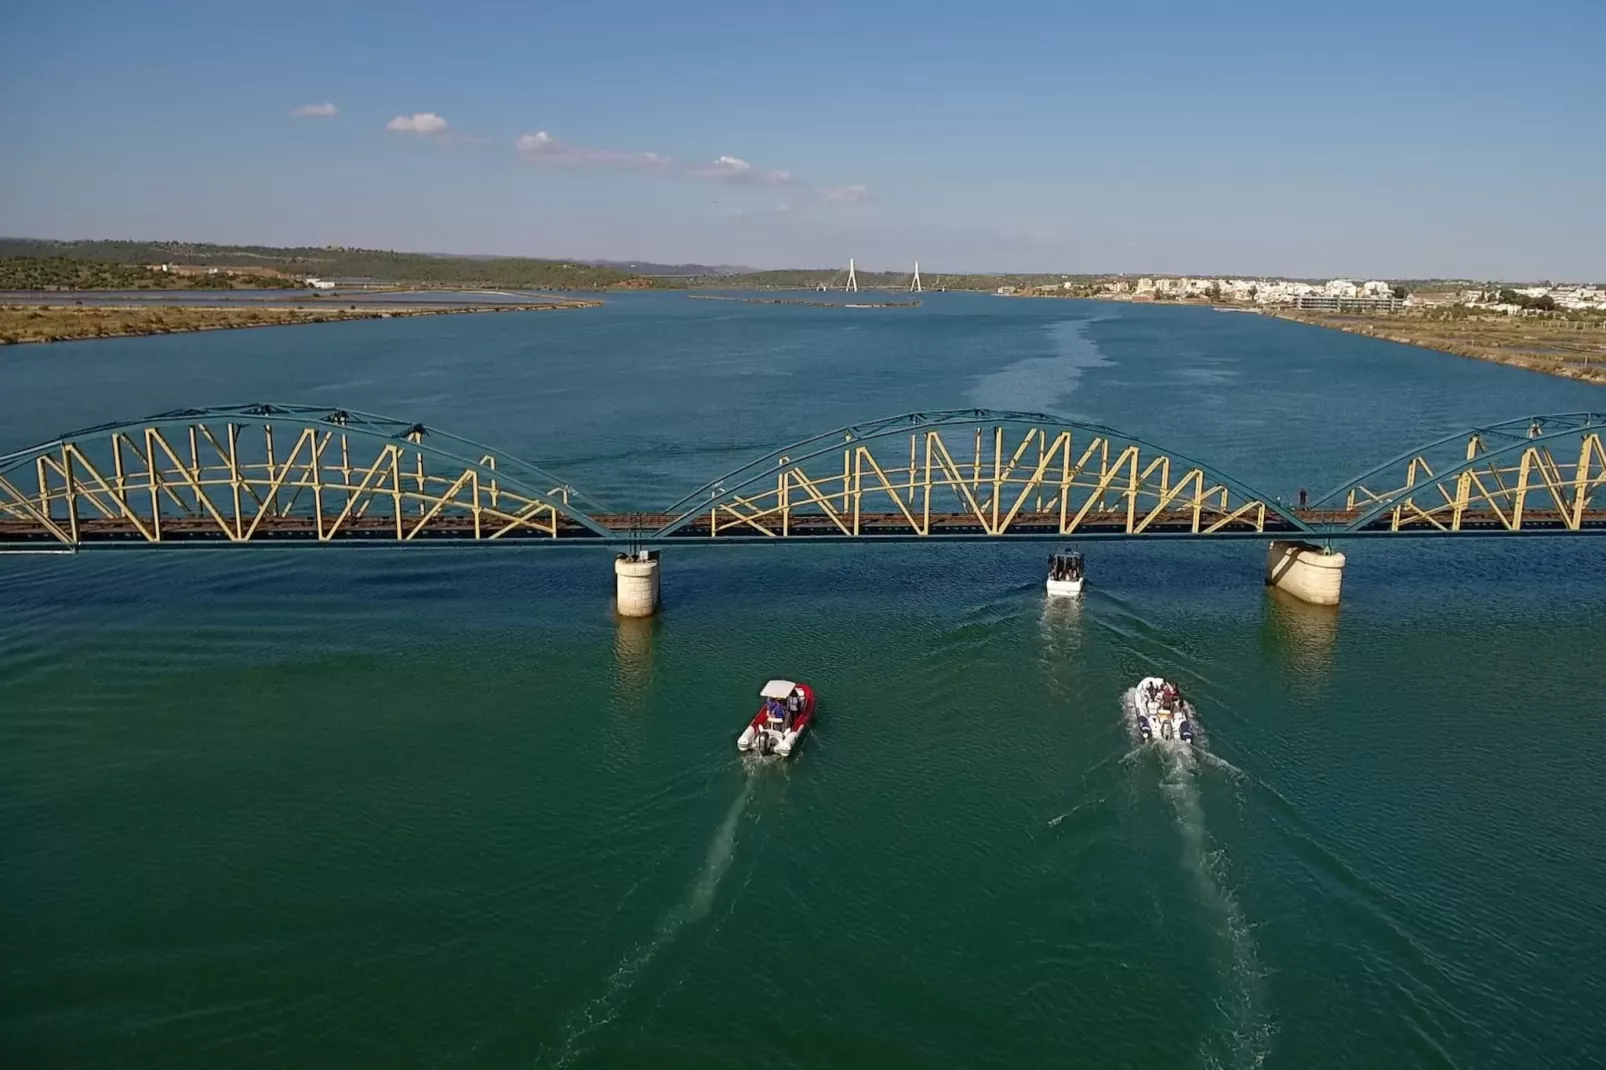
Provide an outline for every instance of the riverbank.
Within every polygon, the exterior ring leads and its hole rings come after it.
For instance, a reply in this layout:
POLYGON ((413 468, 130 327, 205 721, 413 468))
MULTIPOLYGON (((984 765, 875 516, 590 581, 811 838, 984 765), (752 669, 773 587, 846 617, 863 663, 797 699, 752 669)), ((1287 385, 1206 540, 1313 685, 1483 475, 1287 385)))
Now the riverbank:
POLYGON ((0 305, 0 345, 66 341, 362 320, 476 313, 546 311, 600 307, 602 301, 566 299, 538 304, 428 307, 415 306, 350 308, 230 307, 0 305))
POLYGON ((1285 310, 1271 313, 1278 318, 1411 345, 1465 357, 1515 366, 1547 374, 1606 386, 1606 321, 1588 321, 1530 316, 1496 316, 1445 318, 1410 312, 1372 315, 1285 310))

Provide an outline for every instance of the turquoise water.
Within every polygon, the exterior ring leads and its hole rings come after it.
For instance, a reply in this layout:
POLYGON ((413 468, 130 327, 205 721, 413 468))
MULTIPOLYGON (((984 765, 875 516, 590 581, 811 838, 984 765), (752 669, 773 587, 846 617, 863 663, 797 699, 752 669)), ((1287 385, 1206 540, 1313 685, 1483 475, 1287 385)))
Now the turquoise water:
MULTIPOLYGON (((1338 610, 1293 603, 1261 588, 1258 543, 1091 545, 1089 596, 1079 605, 1044 604, 1040 544, 674 548, 665 556, 664 614, 649 623, 613 620, 608 553, 597 550, 199 551, 0 558, 0 1048, 9 1065, 64 1066, 1586 1066, 1606 1051, 1597 892, 1606 878, 1606 797, 1591 746, 1606 655, 1606 545, 1589 538, 1355 544, 1338 610), (822 696, 817 729, 787 766, 748 767, 731 746, 763 679, 780 673, 811 681, 822 696), (1133 749, 1120 694, 1151 670, 1179 678, 1197 703, 1208 744, 1195 760, 1133 749)), ((658 506, 780 444, 850 421, 918 408, 1021 407, 1106 423, 1201 458, 1273 494, 1320 488, 1419 442, 1487 419, 1601 407, 1599 389, 1299 325, 1199 310, 933 295, 917 310, 832 310, 627 295, 596 312, 387 321, 14 349, 0 356, 0 451, 93 423, 196 404, 261 401, 341 405, 421 420, 538 462, 618 508, 658 506)))

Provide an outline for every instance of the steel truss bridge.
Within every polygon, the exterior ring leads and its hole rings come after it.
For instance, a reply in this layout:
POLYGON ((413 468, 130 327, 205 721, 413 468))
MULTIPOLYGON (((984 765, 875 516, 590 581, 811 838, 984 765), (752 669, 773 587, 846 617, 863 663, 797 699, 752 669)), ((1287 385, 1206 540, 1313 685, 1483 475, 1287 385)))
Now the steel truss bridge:
POLYGON ((755 459, 656 513, 616 513, 533 465, 431 427, 355 411, 301 406, 245 405, 175 411, 132 422, 97 426, 0 458, 0 550, 31 550, 212 544, 313 544, 470 541, 498 544, 732 542, 921 538, 1268 537, 1320 540, 1349 536, 1606 533, 1606 414, 1576 413, 1528 417, 1450 435, 1389 460, 1297 508, 1270 497, 1199 462, 1110 428, 1037 413, 972 410, 912 413, 829 431, 755 459))

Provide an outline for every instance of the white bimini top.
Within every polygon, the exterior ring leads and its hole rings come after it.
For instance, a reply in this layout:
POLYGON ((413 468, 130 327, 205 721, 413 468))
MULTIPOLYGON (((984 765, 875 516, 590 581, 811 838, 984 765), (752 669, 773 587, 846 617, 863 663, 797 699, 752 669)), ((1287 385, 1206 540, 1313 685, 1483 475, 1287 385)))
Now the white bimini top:
POLYGON ((796 686, 792 681, 778 679, 769 681, 760 692, 761 697, 779 700, 783 700, 791 695, 796 686))

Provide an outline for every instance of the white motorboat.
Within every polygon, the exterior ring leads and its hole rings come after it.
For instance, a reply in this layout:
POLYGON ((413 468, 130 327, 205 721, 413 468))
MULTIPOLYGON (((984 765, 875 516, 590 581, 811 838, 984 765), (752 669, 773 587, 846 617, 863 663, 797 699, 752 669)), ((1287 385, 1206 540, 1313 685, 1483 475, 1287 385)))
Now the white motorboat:
POLYGON ((1147 677, 1140 681, 1132 693, 1138 736, 1145 742, 1178 740, 1191 744, 1194 738, 1194 712, 1174 683, 1159 677, 1147 677))
POLYGON ((1063 551, 1053 554, 1049 560, 1046 588, 1047 594, 1051 596, 1073 597, 1081 595, 1085 582, 1085 568, 1082 555, 1075 551, 1063 551))
POLYGON ((766 755, 789 756, 797 742, 812 720, 815 709, 815 695, 810 685, 778 679, 769 681, 759 693, 763 701, 756 715, 736 741, 739 751, 766 755))

